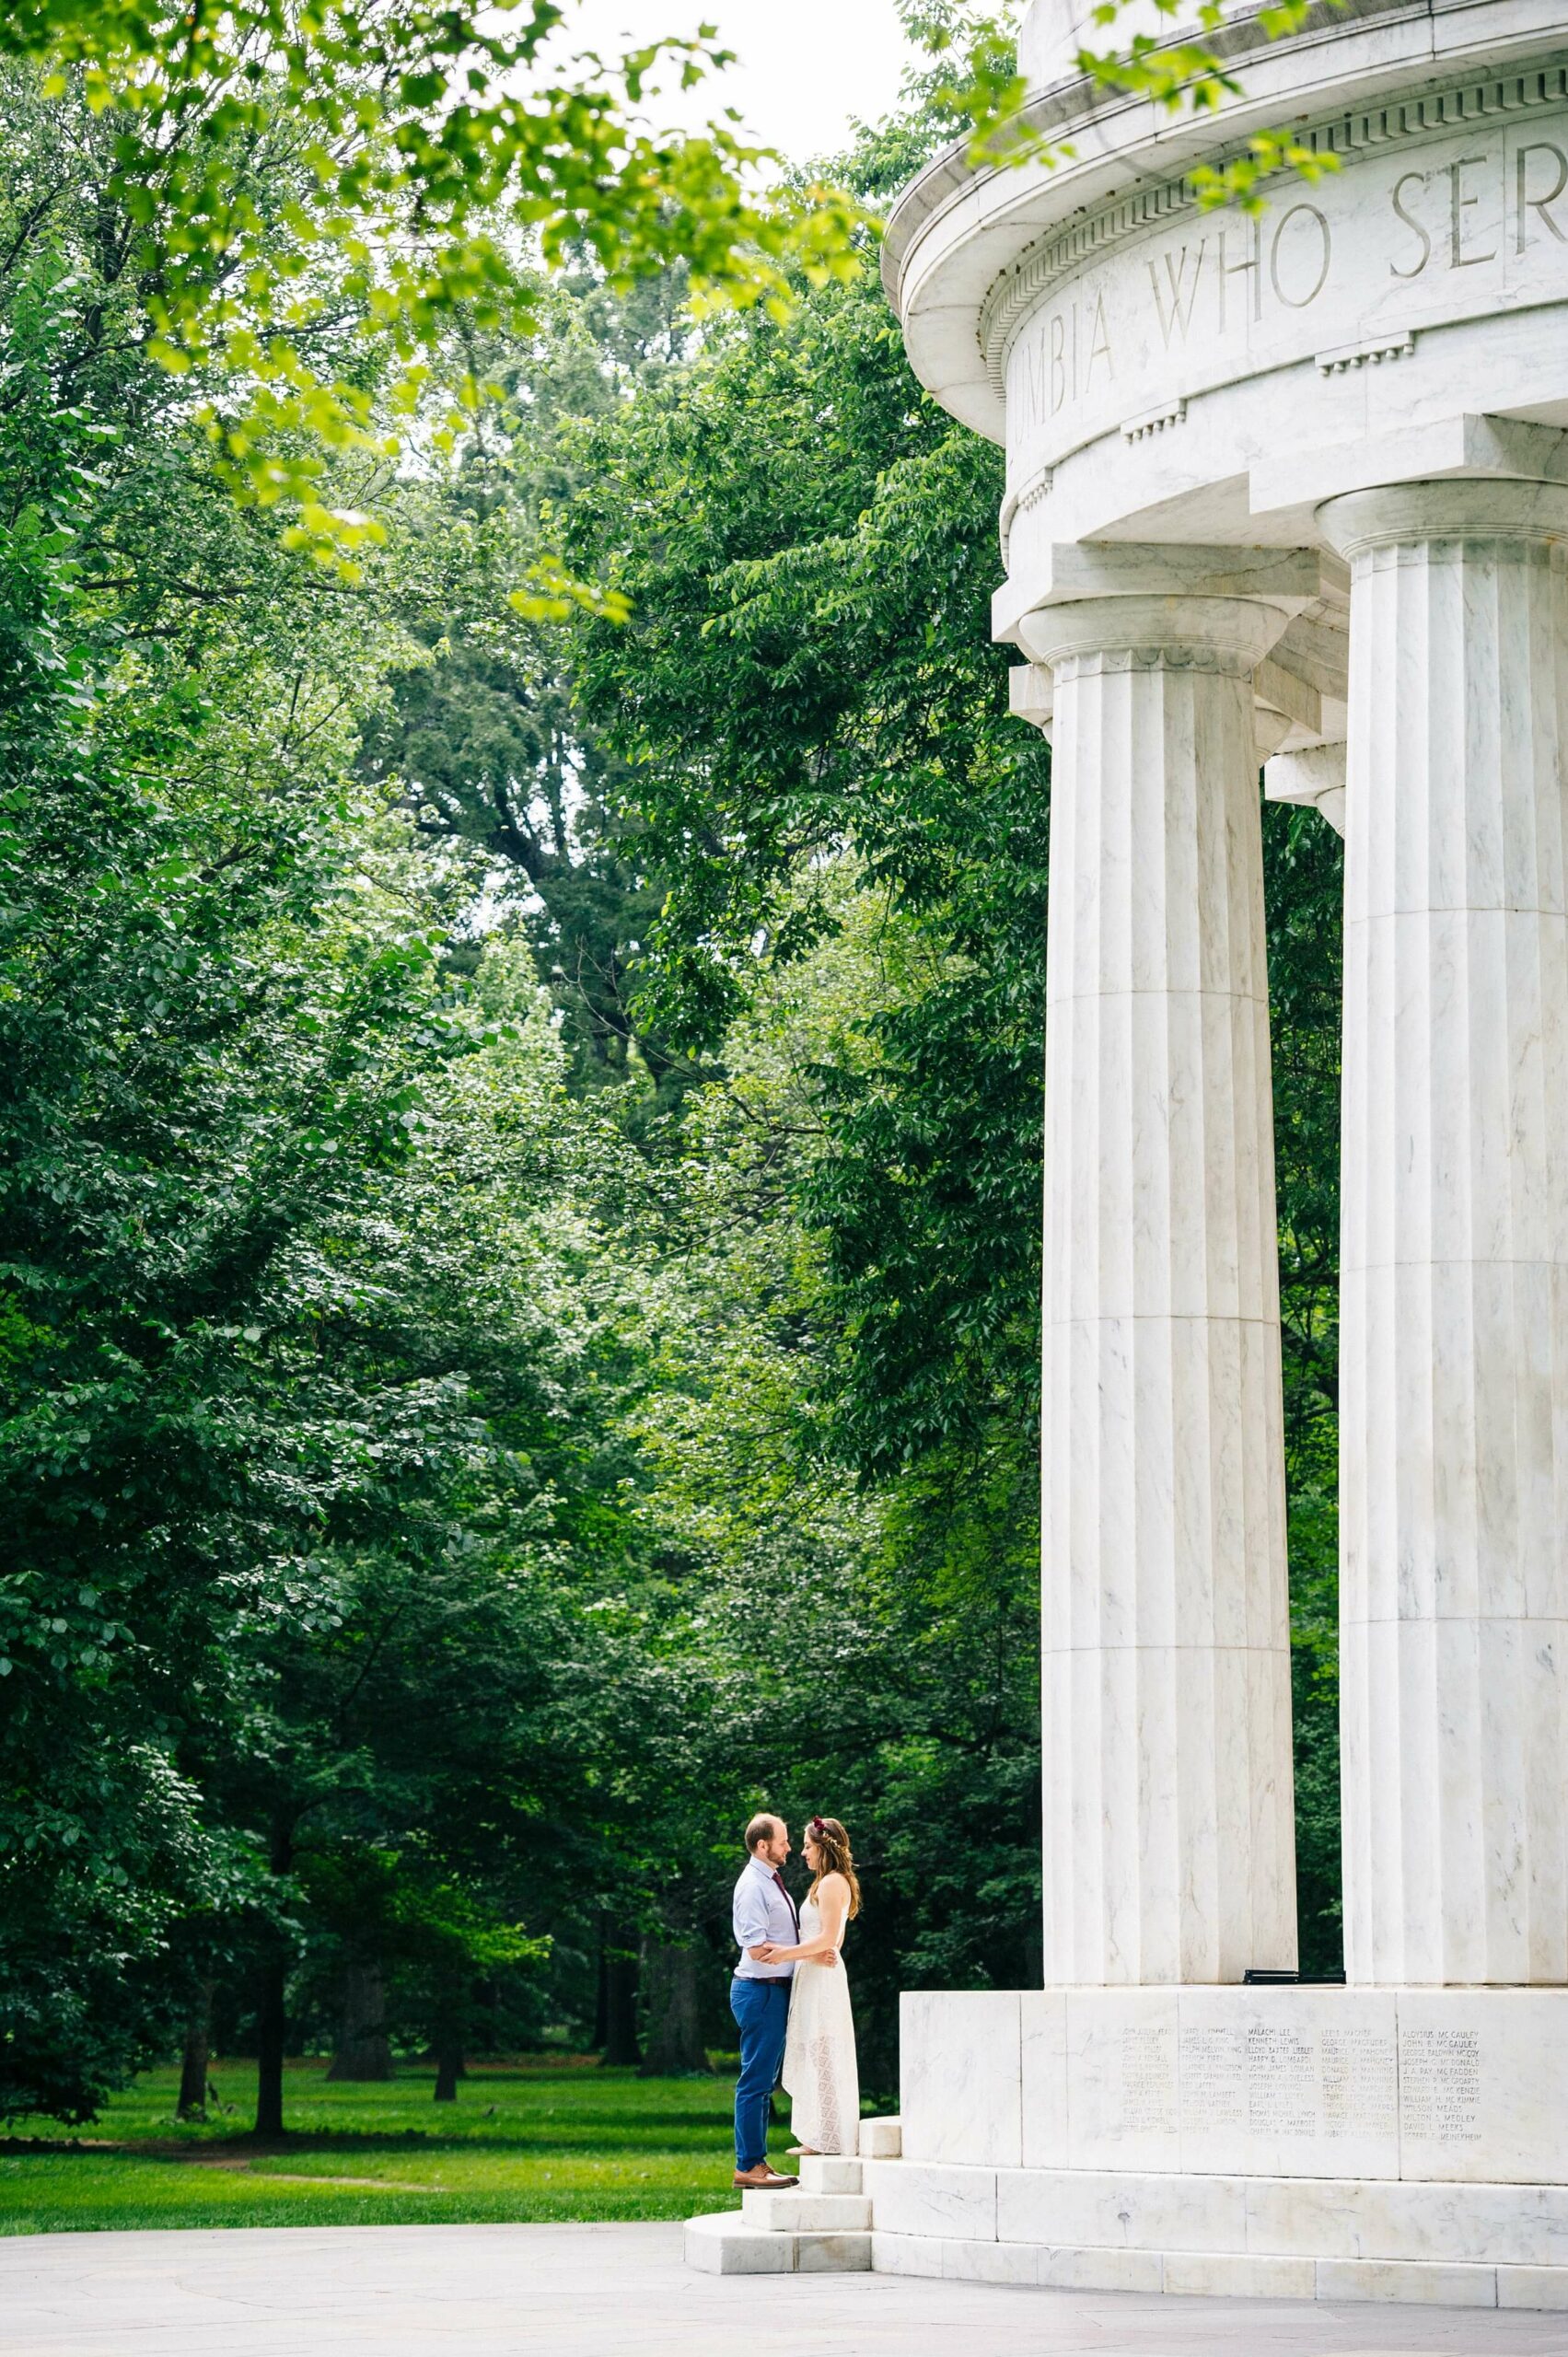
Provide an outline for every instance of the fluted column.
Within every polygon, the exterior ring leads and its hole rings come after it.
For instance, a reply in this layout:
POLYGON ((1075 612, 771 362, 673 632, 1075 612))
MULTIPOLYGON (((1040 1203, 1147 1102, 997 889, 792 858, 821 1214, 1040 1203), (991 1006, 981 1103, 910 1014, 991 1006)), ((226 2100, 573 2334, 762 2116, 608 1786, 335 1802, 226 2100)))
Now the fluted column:
POLYGON ((1120 596, 1036 611, 1019 632, 1029 652, 1055 669, 1048 966, 1043 1456, 1043 1637, 1045 1980, 1112 1984, 1236 1981, 1249 1965, 1288 1968, 1295 1960, 1293 1802, 1277 1263, 1259 785, 1250 675, 1286 616, 1242 598, 1120 596))
POLYGON ((1354 1982, 1560 1982, 1568 1978, 1568 886, 1564 852, 1568 491, 1530 483, 1451 481, 1353 494, 1319 512, 1325 536, 1353 565, 1347 813, 1342 1309, 1342 1712, 1347 1975, 1354 1982))

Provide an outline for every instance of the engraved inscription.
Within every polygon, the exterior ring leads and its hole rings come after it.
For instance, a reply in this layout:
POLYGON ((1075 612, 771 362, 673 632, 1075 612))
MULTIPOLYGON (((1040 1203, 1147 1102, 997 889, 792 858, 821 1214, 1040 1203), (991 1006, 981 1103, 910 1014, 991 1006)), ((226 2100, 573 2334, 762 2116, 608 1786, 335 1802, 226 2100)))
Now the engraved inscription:
POLYGON ((1293 309, 1303 309, 1317 299, 1328 280, 1332 258, 1332 238, 1330 222, 1317 206, 1305 203, 1293 206, 1277 223, 1271 244, 1269 277, 1278 301, 1293 309), (1295 224, 1303 226, 1293 238, 1290 234, 1295 224), (1288 273, 1283 264, 1289 258, 1288 273))
POLYGON ((1121 2131, 1128 2134, 1142 2132, 1176 2133, 1179 2125, 1177 2098, 1175 2038, 1172 2027, 1129 2026, 1122 2029, 1120 2050, 1121 2086, 1121 2131))
POLYGON ((1481 2142, 1480 2035, 1474 2028, 1423 2026, 1407 2030, 1400 2046, 1400 2096, 1404 2131, 1411 2138, 1436 2140, 1446 2144, 1472 2144, 1481 2142))
POLYGON ((1321 2041, 1322 2131, 1328 2138, 1388 2136, 1396 2132, 1398 2122, 1398 2078, 1396 2041, 1391 2030, 1353 2026, 1325 2030, 1321 2041))
POLYGON ((1184 343, 1191 324, 1209 240, 1202 238, 1191 250, 1185 242, 1175 255, 1167 250, 1159 259, 1163 265, 1164 287, 1154 260, 1146 264, 1156 310, 1165 349, 1169 350, 1173 332, 1184 343))
POLYGON ((1019 329, 1007 365, 1010 464, 1029 473, 1097 432, 1253 369, 1273 368, 1391 324, 1403 335, 1474 313, 1476 305, 1525 306, 1568 296, 1568 122, 1558 113, 1526 126, 1471 129, 1411 156, 1372 157, 1306 195, 1284 194, 1254 220, 1170 224, 1064 279, 1019 329))
POLYGON ((1255 2134, 1309 2138, 1318 2131, 1318 2105, 1316 2044, 1310 2036, 1290 2026, 1254 2024, 1247 2034, 1248 2063, 1249 2126, 1255 2134))
POLYGON ((1185 2024, 1181 2039, 1181 2076, 1183 2108, 1187 2119, 1203 2130, 1246 2127, 1249 2118, 1244 2033, 1240 2029, 1185 2024))
POLYGON ((1400 278, 1414 278, 1422 273, 1432 254, 1432 238, 1418 213, 1410 209, 1417 192, 1425 189, 1427 175, 1420 170, 1403 173, 1395 184, 1390 197, 1393 215, 1420 243, 1412 260, 1403 249, 1388 261, 1389 275, 1400 278))
POLYGON ((1180 2038, 1183 2122, 1192 2131, 1240 2131, 1249 2139, 1336 2140, 1392 2137, 1398 2127, 1397 2051, 1392 2027, 1255 2018, 1245 2026, 1184 2024, 1180 2038))
POLYGON ((1568 243, 1568 227, 1553 209, 1568 189, 1568 154, 1552 143, 1542 141, 1520 145, 1516 160, 1516 252, 1522 254, 1529 242, 1532 226, 1538 233, 1541 228, 1559 243, 1568 243), (1543 167, 1537 167, 1534 158, 1551 158, 1543 167), (1554 169, 1550 187, 1545 184, 1545 176, 1554 169))

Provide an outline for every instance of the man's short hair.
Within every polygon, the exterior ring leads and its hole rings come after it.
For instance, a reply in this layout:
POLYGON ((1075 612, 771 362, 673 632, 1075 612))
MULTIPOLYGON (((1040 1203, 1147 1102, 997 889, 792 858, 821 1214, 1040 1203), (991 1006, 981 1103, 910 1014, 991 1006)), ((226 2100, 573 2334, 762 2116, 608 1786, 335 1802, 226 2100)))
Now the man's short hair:
POLYGON ((761 1812, 749 1821, 745 1831, 745 1843, 749 1854, 754 1854, 760 1844, 772 1837, 779 1826, 780 1820, 773 1815, 761 1812))

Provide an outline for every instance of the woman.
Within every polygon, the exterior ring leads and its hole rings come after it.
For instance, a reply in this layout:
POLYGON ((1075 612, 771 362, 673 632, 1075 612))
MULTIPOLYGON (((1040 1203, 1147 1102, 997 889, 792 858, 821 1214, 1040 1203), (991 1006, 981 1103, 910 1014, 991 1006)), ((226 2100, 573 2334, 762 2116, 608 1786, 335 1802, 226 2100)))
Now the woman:
POLYGON ((792 2124, 797 2141, 793 2156, 854 2155, 858 2150, 859 2091, 854 2025, 846 1975, 839 1959, 847 1922, 860 1912, 861 1896, 847 1833, 839 1819, 812 1817, 804 1838, 804 1857, 813 1879, 800 1913, 800 1944, 775 1951, 772 1960, 796 1962, 781 2081, 792 2099, 792 2124))

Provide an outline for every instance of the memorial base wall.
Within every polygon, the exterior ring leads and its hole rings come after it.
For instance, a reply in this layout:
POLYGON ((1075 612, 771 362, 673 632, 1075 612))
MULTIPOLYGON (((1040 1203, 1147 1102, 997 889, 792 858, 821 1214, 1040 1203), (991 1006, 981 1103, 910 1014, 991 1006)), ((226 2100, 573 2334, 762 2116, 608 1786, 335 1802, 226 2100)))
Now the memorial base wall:
POLYGON ((1568 1989, 1186 1987, 911 1994, 902 2001, 902 2159, 866 2164, 877 2270, 1045 2285, 1325 2299, 1394 2298, 1458 2305, 1568 2307, 1568 1989))

